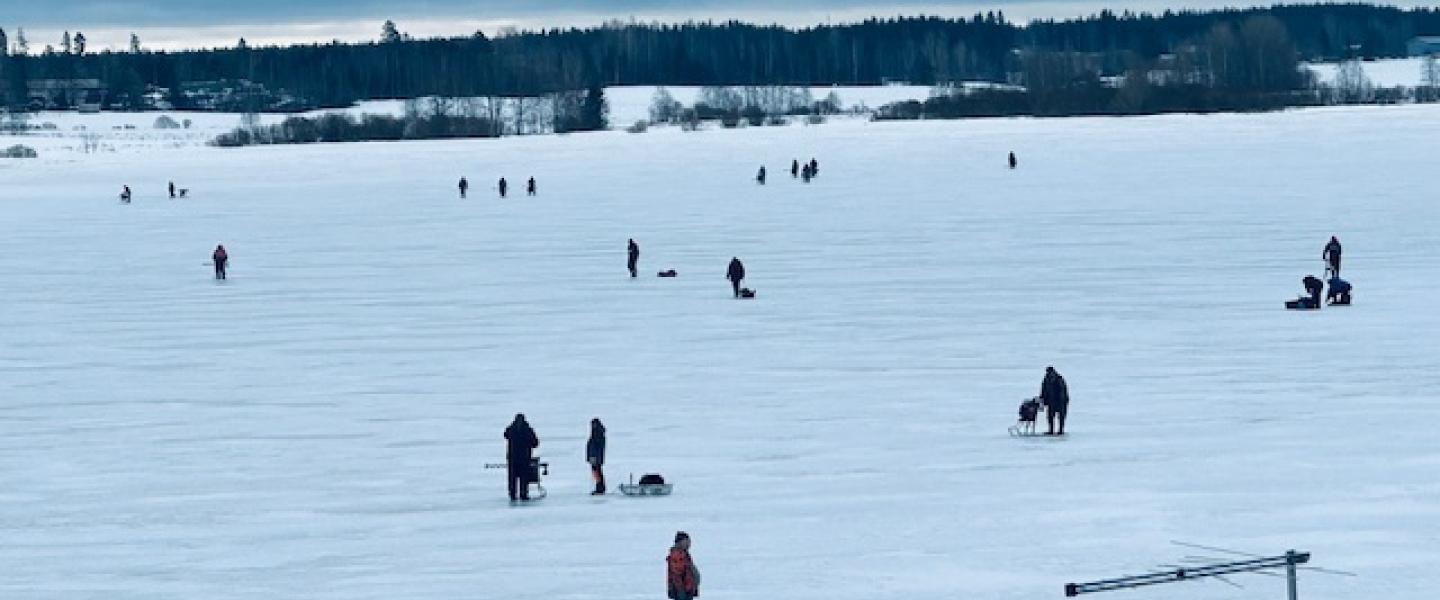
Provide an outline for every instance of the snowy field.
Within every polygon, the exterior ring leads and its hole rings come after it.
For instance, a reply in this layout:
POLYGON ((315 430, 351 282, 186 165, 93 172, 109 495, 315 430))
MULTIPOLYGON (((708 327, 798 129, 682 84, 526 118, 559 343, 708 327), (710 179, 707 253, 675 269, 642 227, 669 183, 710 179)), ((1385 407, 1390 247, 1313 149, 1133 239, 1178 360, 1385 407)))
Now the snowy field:
MULTIPOLYGON (((1269 554, 1295 547, 1360 578, 1302 574, 1305 600, 1432 600, 1440 575, 1440 444, 1436 443, 1439 314, 1429 298, 1440 273, 1434 142, 1440 135, 1440 105, 1307 110, 1271 114, 879 123, 839 120, 820 127, 592 134, 464 141, 219 149, 184 144, 0 162, 0 333, 0 598, 182 600, 538 598, 596 600, 663 598, 663 557, 677 528, 692 533, 704 598, 745 600, 1060 599, 1063 584, 1148 570, 1201 552, 1169 544, 1173 539, 1269 554), (547 500, 512 508, 500 473, 481 466, 503 459, 502 429, 517 410, 530 416, 551 466, 547 500), (1357 305, 1311 313, 1284 312, 1331 233, 1341 236, 1357 305), (1036 393, 1047 363, 1066 375, 1073 398, 1069 437, 1010 439, 1016 403, 1036 393), (583 448, 590 417, 608 424, 611 484, 655 470, 677 484, 671 498, 590 497, 583 448), (722 273, 731 255, 746 261, 758 299, 733 301, 722 273), (488 188, 498 176, 539 179, 540 196, 497 200, 488 188), (821 177, 807 186, 781 173, 793 157, 819 159, 821 177), (232 279, 217 284, 205 263, 217 241, 231 251, 232 279), (641 243, 641 279, 624 276, 626 238, 641 243), (169 179, 193 190, 183 202, 161 198, 169 179), (477 184, 466 202, 454 197, 459 175, 477 184), (115 202, 122 183, 136 190, 132 206, 115 202), (771 167, 770 186, 751 182, 761 163, 771 167), (1003 168, 1008 150, 1019 154, 1020 170, 1003 168)), ((1238 576, 1239 590, 1213 581, 1110 594, 1116 598, 1191 600, 1283 598, 1283 579, 1238 576)))

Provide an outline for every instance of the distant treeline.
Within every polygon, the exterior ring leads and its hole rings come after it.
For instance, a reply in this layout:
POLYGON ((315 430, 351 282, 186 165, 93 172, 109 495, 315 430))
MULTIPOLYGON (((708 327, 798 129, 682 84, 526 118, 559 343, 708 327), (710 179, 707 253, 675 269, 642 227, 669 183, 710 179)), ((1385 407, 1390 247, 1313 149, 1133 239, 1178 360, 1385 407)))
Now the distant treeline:
POLYGON ((861 85, 900 81, 923 85, 960 80, 1013 81, 1025 68, 1022 55, 1084 54, 1098 75, 1119 75, 1141 62, 1184 51, 1219 28, 1235 30, 1254 17, 1272 16, 1285 32, 1298 60, 1403 56, 1406 42, 1416 35, 1440 34, 1440 9, 1408 9, 1360 4, 1323 4, 1151 14, 1103 12, 1086 18, 1014 25, 1000 12, 977 14, 972 19, 900 18, 795 30, 730 22, 674 25, 610 24, 603 27, 509 34, 492 39, 480 33, 464 38, 413 40, 388 23, 375 43, 252 48, 241 41, 233 48, 182 52, 146 52, 136 40, 130 52, 60 53, 0 59, 0 89, 21 90, 26 79, 99 78, 115 97, 139 98, 149 85, 171 90, 176 108, 185 108, 180 82, 245 79, 304 99, 311 106, 345 106, 357 100, 427 96, 532 96, 599 85, 861 85))

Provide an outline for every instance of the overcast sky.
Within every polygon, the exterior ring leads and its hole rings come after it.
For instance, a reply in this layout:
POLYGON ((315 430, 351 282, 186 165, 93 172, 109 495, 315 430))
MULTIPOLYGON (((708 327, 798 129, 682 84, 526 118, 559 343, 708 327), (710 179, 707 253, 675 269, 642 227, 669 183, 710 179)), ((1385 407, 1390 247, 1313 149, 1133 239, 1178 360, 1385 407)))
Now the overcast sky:
POLYGON ((33 53, 49 44, 58 45, 63 31, 84 31, 92 49, 127 47, 130 32, 137 33, 147 48, 232 46, 241 36, 253 44, 369 40, 377 37, 382 21, 393 18, 402 30, 418 37, 467 34, 479 30, 491 36, 503 27, 535 28, 597 25, 611 19, 650 21, 677 21, 689 19, 736 20, 797 26, 860 20, 869 16, 919 15, 964 16, 980 11, 1003 10, 1010 21, 1084 15, 1102 8, 1160 11, 1169 8, 1211 8, 1237 4, 1223 0, 1024 0, 1002 4, 989 4, 967 0, 938 0, 891 3, 856 0, 531 0, 0 0, 0 25, 14 40, 16 28, 24 28, 33 53))

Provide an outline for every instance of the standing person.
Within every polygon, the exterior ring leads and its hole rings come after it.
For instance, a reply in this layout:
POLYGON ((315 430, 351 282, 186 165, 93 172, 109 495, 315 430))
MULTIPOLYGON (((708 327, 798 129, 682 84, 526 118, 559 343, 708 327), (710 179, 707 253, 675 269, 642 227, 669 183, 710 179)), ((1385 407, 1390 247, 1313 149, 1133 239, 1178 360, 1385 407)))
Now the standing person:
POLYGON ((126 185, 122 185, 123 190, 120 196, 122 203, 130 204, 132 199, 132 194, 130 188, 126 185))
POLYGON ((1009 168, 1013 170, 1017 167, 1018 162, 1015 153, 1013 152, 1009 152, 1008 159, 1009 168))
POLYGON ((500 177, 498 184, 499 195, 502 199, 506 197, 508 186, 506 179, 504 177, 500 177))
POLYGON ((638 260, 640 252, 637 244, 632 238, 628 240, 627 253, 627 267, 632 278, 637 277, 637 272, 638 260))
POLYGON ((176 187, 172 180, 168 185, 169 197, 172 199, 176 198, 176 187))
POLYGON ((1067 386, 1065 380, 1052 366, 1048 366, 1042 384, 1040 396, 1041 402, 1047 407, 1047 421, 1049 428, 1047 435, 1057 435, 1055 423, 1058 414, 1059 428, 1058 435, 1064 435, 1064 428, 1069 399, 1067 386))
POLYGON ((529 483, 532 460, 531 452, 538 447, 538 438, 522 413, 516 415, 511 425, 506 428, 504 436, 507 441, 507 485, 510 501, 529 500, 529 483))
POLYGON ((1342 247, 1336 236, 1332 236, 1322 252, 1322 259, 1326 260, 1332 275, 1337 278, 1340 274, 1342 247))
POLYGON ((683 531, 678 531, 675 536, 675 540, 667 558, 667 597, 673 600, 692 600, 699 595, 700 574, 689 552, 691 541, 689 535, 683 531))
POLYGON ((809 166, 810 172, 812 177, 818 176, 818 161, 812 157, 811 161, 809 162, 809 166))
POLYGON ((602 468, 604 461, 606 445, 606 429, 597 417, 591 420, 591 432, 586 448, 586 458, 591 467, 595 487, 591 495, 603 495, 606 491, 605 481, 602 468))
POLYGON ((790 171, 792 175, 792 178, 796 178, 799 176, 800 166, 797 159, 792 160, 792 165, 790 171))
POLYGON ((469 184, 467 179, 462 176, 459 181, 458 185, 460 197, 465 200, 469 188, 469 184))
POLYGON ((759 170, 757 175, 756 180, 760 185, 765 185, 766 181, 766 169, 763 165, 759 170))
POLYGON ((224 280, 228 277, 226 272, 228 261, 228 254, 223 245, 218 245, 212 254, 212 261, 215 272, 215 278, 218 280, 224 280))
POLYGON ((727 279, 731 281, 734 294, 734 297, 739 298, 741 283, 745 277, 745 269, 738 257, 732 257, 727 270, 727 279))
POLYGON ((528 179, 527 186, 527 194, 530 196, 535 196, 537 192, 536 189, 536 182, 533 176, 528 179))

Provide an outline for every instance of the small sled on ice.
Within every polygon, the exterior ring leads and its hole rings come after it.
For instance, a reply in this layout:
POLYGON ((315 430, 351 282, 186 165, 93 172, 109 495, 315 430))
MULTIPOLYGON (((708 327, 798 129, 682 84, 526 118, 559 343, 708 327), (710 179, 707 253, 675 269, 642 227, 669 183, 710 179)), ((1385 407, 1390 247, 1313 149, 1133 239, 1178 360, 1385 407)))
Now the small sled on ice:
POLYGON ((1036 396, 1022 402, 1018 409, 1018 421, 1007 429, 1011 437, 1025 437, 1037 435, 1035 428, 1040 408, 1040 399, 1036 396))
POLYGON ((669 270, 661 271, 657 273, 657 276, 661 278, 673 278, 678 276, 677 270, 671 269, 669 270))
POLYGON ((658 474, 646 474, 641 477, 639 483, 635 483, 632 474, 630 483, 626 483, 619 486, 622 493, 627 496, 669 496, 673 489, 673 485, 664 481, 663 477, 658 474))
POLYGON ((1309 297, 1286 301, 1285 304, 1286 309, 1291 310, 1320 310, 1320 304, 1313 302, 1309 297))
POLYGON ((741 288, 739 292, 739 298, 746 299, 752 299, 756 297, 756 293, 754 290, 747 288, 741 288))

